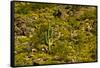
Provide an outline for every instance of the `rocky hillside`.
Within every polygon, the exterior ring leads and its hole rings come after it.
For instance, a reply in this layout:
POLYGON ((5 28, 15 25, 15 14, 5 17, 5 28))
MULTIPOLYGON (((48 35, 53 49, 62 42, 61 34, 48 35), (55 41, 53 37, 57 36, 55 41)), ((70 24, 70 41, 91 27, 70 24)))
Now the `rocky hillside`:
POLYGON ((15 46, 15 52, 14 50, 15 58, 15 66, 37 65, 54 64, 70 63, 83 62, 92 62, 96 61, 96 45, 97 29, 96 31, 97 26, 96 9, 97 8, 93 6, 89 6, 71 5, 51 4, 39 3, 20 2, 14 2, 14 22, 15 46))

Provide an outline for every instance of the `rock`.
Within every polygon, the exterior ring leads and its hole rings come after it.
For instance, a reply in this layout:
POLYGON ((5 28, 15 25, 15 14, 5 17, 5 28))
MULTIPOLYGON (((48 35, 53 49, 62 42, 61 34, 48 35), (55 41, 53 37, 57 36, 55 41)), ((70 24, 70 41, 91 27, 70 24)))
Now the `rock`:
POLYGON ((42 58, 38 58, 38 59, 33 60, 33 62, 40 65, 40 64, 44 63, 43 59, 42 58))
POLYGON ((32 51, 33 52, 37 52, 37 49, 33 48, 32 51))

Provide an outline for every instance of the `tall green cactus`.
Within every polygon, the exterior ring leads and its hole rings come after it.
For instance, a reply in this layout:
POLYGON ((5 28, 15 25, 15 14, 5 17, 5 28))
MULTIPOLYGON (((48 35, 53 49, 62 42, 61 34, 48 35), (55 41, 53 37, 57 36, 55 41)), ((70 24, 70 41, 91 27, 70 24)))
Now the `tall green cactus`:
POLYGON ((51 50, 51 46, 53 42, 51 42, 52 40, 51 41, 52 35, 52 30, 50 22, 48 24, 48 29, 45 33, 44 35, 45 39, 45 44, 48 45, 48 46, 49 54, 51 50))

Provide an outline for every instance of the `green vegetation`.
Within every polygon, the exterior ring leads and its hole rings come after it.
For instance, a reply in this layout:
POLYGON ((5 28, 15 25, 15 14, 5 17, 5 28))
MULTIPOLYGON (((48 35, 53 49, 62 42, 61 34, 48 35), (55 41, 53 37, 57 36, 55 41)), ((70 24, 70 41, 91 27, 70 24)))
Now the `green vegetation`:
POLYGON ((68 63, 83 62, 92 62, 96 61, 97 57, 96 59, 96 33, 97 35, 96 26, 97 22, 96 15, 96 7, 90 6, 67 5, 53 4, 36 3, 20 2, 14 2, 14 13, 15 11, 14 18, 14 25, 15 43, 15 52, 14 50, 15 56, 15 66, 34 65, 54 64, 68 63))

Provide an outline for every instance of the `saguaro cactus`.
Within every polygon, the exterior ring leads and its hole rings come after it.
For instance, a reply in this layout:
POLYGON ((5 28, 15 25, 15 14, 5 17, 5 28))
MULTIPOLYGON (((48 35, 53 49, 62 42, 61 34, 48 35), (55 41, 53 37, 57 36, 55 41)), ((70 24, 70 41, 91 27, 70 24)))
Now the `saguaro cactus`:
MULTIPOLYGON (((55 41, 59 39, 61 35, 60 31, 59 33, 58 31, 58 35, 55 37, 52 36, 55 34, 55 30, 54 32, 53 29, 51 25, 51 22, 48 23, 48 27, 47 32, 46 30, 44 35, 45 39, 45 43, 48 47, 48 52, 51 53, 51 47, 55 41)), ((56 29, 57 29, 57 28, 56 27, 56 29)))
POLYGON ((48 24, 48 29, 45 33, 44 35, 45 39, 45 44, 48 45, 48 48, 50 54, 51 48, 52 43, 53 45, 52 38, 52 30, 50 22, 48 24))

